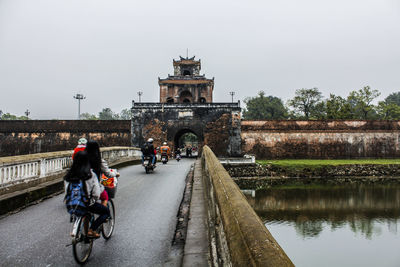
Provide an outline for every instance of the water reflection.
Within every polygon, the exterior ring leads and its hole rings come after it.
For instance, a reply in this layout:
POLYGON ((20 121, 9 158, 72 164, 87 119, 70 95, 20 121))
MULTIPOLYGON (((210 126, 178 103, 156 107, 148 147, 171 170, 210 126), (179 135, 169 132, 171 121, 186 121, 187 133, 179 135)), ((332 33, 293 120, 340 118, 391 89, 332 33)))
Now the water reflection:
POLYGON ((400 185, 364 185, 354 184, 338 187, 313 185, 303 186, 290 186, 252 192, 245 192, 249 202, 264 221, 268 229, 297 267, 334 267, 338 266, 345 267, 361 266, 366 267, 389 267, 400 266, 400 255, 398 251, 400 244, 400 234, 397 229, 400 224, 400 185))
POLYGON ((380 235, 382 225, 387 225, 388 229, 395 234, 397 234, 397 225, 400 218, 400 185, 352 185, 331 187, 327 186, 311 185, 313 186, 293 186, 274 188, 256 191, 254 197, 249 194, 246 194, 248 201, 266 224, 286 224, 294 227, 297 234, 305 238, 313 238, 318 237, 323 230, 328 228, 332 231, 342 228, 347 225, 355 233, 360 233, 370 240, 375 235, 380 235))

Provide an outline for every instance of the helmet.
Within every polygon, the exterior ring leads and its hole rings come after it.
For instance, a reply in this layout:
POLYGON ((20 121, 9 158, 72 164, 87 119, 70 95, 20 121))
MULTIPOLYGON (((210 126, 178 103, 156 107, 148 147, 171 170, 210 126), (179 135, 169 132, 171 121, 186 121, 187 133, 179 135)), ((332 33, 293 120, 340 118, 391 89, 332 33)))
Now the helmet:
POLYGON ((167 142, 163 142, 163 145, 167 145, 167 142))
POLYGON ((87 139, 83 138, 81 138, 78 140, 78 144, 86 145, 87 143, 87 139))
POLYGON ((149 138, 147 141, 147 142, 152 143, 153 143, 154 139, 153 141, 153 138, 149 138))

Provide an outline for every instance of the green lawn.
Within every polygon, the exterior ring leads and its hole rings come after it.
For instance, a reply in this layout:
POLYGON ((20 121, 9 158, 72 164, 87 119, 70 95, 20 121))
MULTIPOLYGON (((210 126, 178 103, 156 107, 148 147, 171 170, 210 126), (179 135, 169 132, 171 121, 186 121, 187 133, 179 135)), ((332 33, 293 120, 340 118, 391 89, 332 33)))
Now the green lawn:
POLYGON ((329 165, 331 166, 357 164, 363 165, 364 164, 400 164, 400 159, 348 159, 326 160, 302 159, 285 159, 283 160, 257 160, 257 163, 264 165, 273 165, 285 167, 320 167, 329 165))

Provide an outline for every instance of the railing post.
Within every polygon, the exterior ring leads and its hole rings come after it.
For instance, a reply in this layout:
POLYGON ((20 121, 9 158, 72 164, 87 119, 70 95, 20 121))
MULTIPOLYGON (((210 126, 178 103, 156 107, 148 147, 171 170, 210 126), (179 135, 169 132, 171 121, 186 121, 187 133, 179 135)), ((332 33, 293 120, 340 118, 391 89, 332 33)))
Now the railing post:
POLYGON ((39 162, 40 168, 40 172, 39 177, 45 177, 46 175, 46 159, 41 159, 39 162))

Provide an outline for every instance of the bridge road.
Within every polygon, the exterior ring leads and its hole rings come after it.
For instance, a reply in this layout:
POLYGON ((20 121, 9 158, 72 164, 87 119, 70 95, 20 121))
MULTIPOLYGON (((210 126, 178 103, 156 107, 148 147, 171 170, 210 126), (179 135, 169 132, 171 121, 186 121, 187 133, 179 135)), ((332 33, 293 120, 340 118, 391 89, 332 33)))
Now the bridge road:
MULTIPOLYGON (((111 239, 106 241, 102 238, 96 240, 87 266, 162 266, 168 256, 176 224, 176 217, 185 186, 185 178, 195 160, 189 159, 183 159, 179 163, 174 160, 169 161, 167 165, 158 164, 154 173, 145 175, 144 168, 140 165, 131 166, 120 169, 121 176, 115 201, 116 207, 116 227, 111 239)), ((29 207, 19 212, 0 219, 0 266, 67 266, 76 265, 72 253, 72 246, 66 247, 70 240, 69 235, 71 228, 68 214, 63 203, 64 194, 61 194, 29 207)))

